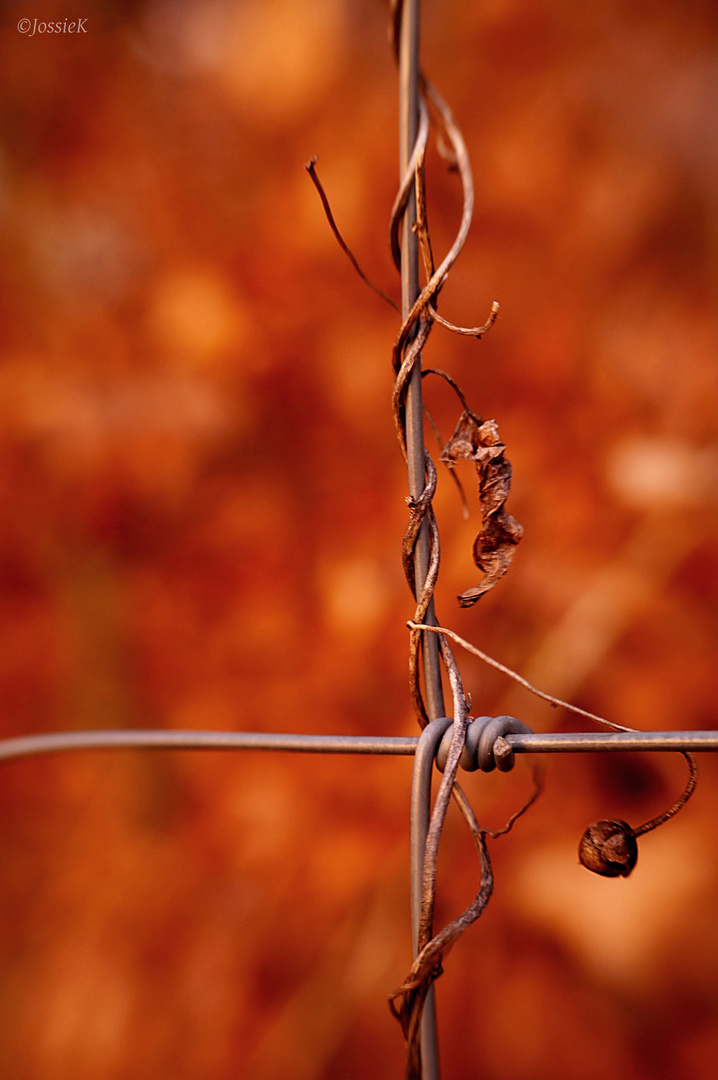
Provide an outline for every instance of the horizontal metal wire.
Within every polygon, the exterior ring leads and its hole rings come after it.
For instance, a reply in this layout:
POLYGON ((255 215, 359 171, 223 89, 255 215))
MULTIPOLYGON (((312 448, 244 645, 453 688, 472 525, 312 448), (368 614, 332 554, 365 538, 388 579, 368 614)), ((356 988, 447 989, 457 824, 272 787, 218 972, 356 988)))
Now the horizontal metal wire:
MULTIPOLYGON (((58 752, 105 749, 204 750, 252 750, 331 754, 371 754, 410 756, 414 754, 419 740, 415 737, 322 735, 250 732, 141 730, 86 730, 32 735, 0 740, 0 761, 58 752)), ((504 737, 516 753, 532 753, 626 751, 718 751, 718 731, 652 732, 508 734, 504 737)))
POLYGON ((503 736, 516 753, 538 753, 612 751, 718 751, 718 731, 701 731, 656 731, 650 732, 572 733, 511 734, 503 736))
POLYGON ((414 755, 418 738, 296 734, 210 731, 126 730, 90 730, 34 735, 0 740, 0 760, 43 754, 76 750, 103 749, 221 750, 248 750, 285 751, 306 753, 414 755))

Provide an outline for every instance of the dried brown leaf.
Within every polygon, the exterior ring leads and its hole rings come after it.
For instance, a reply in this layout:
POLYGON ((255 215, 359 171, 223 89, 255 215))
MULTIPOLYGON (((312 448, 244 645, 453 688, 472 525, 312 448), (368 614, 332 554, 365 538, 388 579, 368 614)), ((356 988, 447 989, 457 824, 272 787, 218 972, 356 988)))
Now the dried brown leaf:
POLYGON ((441 460, 451 469, 459 459, 473 461, 476 467, 482 518, 482 526, 473 545, 473 560, 485 576, 479 585, 462 593, 458 598, 461 607, 469 607, 493 587, 509 568, 517 545, 523 534, 522 526, 504 509, 510 490, 512 468, 504 453, 506 445, 501 441, 495 420, 482 421, 465 409, 453 434, 442 451, 441 460))

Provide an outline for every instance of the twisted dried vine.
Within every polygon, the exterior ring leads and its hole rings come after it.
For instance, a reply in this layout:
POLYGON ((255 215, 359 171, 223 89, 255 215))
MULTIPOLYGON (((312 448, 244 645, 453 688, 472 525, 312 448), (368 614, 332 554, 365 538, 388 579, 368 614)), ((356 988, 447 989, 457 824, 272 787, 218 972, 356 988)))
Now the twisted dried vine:
MULTIPOLYGON (((463 607, 474 603, 507 571, 522 528, 504 509, 512 474, 494 420, 484 421, 471 411, 458 385, 446 373, 432 369, 421 372, 421 356, 435 322, 457 334, 481 338, 495 322, 500 307, 495 301, 484 324, 472 327, 458 326, 437 313, 438 297, 466 241, 473 214, 474 197, 473 178, 463 137, 446 103, 422 73, 417 75, 420 94, 417 134, 390 216, 389 243, 395 265, 401 270, 401 233, 410 199, 415 198, 416 218, 413 227, 427 280, 404 319, 392 348, 392 363, 395 375, 392 398, 395 427, 403 456, 408 461, 407 400, 415 372, 438 374, 457 392, 464 409, 452 437, 442 450, 440 459, 450 467, 461 457, 476 464, 483 524, 474 544, 474 560, 484 574, 483 582, 458 597, 463 607), (440 152, 460 178, 463 199, 461 220, 454 242, 437 268, 434 261, 426 212, 425 160, 432 117, 435 123, 440 152)), ((533 795, 497 834, 481 828, 456 778, 470 716, 459 670, 448 643, 449 637, 546 700, 620 730, 630 730, 548 695, 434 621, 432 601, 440 563, 439 532, 432 505, 438 477, 431 456, 423 449, 423 487, 408 500, 409 519, 402 547, 402 563, 416 606, 410 629, 409 670, 412 701, 421 727, 430 720, 422 693, 420 662, 423 634, 438 634, 441 657, 452 688, 454 726, 443 777, 431 817, 425 848, 417 956, 405 981, 390 997, 391 1010, 400 1021, 407 1041, 407 1080, 421 1080, 420 1030, 422 1013, 431 984, 442 973, 442 954, 482 913, 493 891, 493 874, 485 837, 507 833, 516 819, 528 809, 541 789, 537 778, 533 795), (458 918, 432 937, 438 847, 450 796, 454 797, 472 833, 480 863, 480 885, 475 899, 458 918), (429 554, 421 571, 424 581, 417 581, 416 550, 425 527, 429 554)), ((684 750, 690 775, 684 793, 669 810, 636 829, 623 822, 598 822, 584 834, 594 871, 612 876, 628 874, 636 862, 636 838, 674 816, 694 793, 697 774, 694 757, 684 750)), ((368 279, 340 235, 312 162, 306 167, 319 192, 333 233, 361 277, 395 308, 394 302, 368 279)), ((404 0, 391 0, 393 46, 397 57, 404 0)))
MULTIPOLYGON (((392 209, 389 232, 391 250, 397 269, 401 269, 400 234, 406 208, 413 192, 416 202, 416 222, 413 226, 427 279, 401 326, 393 347, 392 360, 395 376, 392 399, 395 428, 403 455, 408 460, 406 417, 408 389, 435 321, 453 332, 480 338, 495 321, 499 305, 494 302, 486 322, 476 327, 460 327, 437 315, 438 296, 466 241, 473 214, 474 197, 473 178, 462 134, 445 102, 423 74, 418 75, 421 96, 416 141, 392 209), (461 220, 454 242, 439 265, 435 267, 427 220, 424 172, 430 109, 461 182, 463 204, 461 220)), ((425 845, 421 911, 416 958, 404 983, 390 996, 392 1011, 401 1022, 407 1044, 407 1078, 421 1080, 420 1034, 422 1014, 429 988, 442 971, 442 952, 482 914, 493 890, 493 875, 484 831, 479 826, 469 802, 455 781, 466 735, 468 706, 459 670, 446 638, 440 635, 441 657, 451 685, 453 700, 453 734, 444 773, 434 806, 425 845), (449 802, 452 793, 472 833, 480 862, 480 885, 474 900, 458 918, 432 937, 438 846, 449 802)), ((439 533, 432 504, 437 478, 432 457, 424 450, 424 488, 418 496, 408 500, 409 520, 403 542, 402 559, 405 574, 417 604, 410 634, 409 667, 411 697, 422 728, 429 720, 422 693, 420 667, 422 632, 417 626, 423 624, 432 600, 440 563, 439 533), (429 539, 428 567, 424 582, 416 582, 415 550, 425 522, 429 539)), ((393 42, 398 59, 398 31, 402 15, 402 0, 395 0, 392 9, 393 42)), ((467 415, 472 415, 454 381, 444 375, 459 394, 467 415)))
MULTIPOLYGON (((438 297, 465 243, 473 216, 474 198, 473 178, 464 139, 450 109, 423 73, 419 73, 419 119, 416 138, 391 211, 389 237, 391 253, 397 269, 401 270, 401 228, 411 196, 416 200, 416 222, 413 226, 427 279, 402 324, 393 346, 392 361, 395 374, 392 401, 395 428, 404 459, 408 459, 406 416, 409 387, 434 323, 458 334, 480 339, 495 322, 500 305, 494 302, 484 323, 473 327, 458 326, 437 313, 438 297), (439 149, 459 176, 462 193, 462 215, 456 238, 439 265, 435 267, 427 220, 424 172, 431 118, 436 122, 439 149)), ((493 875, 485 837, 504 834, 533 801, 539 788, 502 831, 495 834, 481 828, 456 778, 468 726, 468 705, 459 670, 446 637, 440 636, 440 655, 453 692, 453 733, 444 772, 430 820, 425 849, 417 957, 403 985, 391 995, 391 1009, 401 1022, 407 1042, 407 1078, 421 1080, 419 1038, 424 1004, 431 984, 441 973, 442 952, 482 914, 493 890, 493 875), (469 827, 478 853, 481 873, 479 889, 474 900, 458 918, 432 937, 438 849, 449 800, 453 796, 469 827)), ((409 656, 410 694, 421 727, 430 721, 421 687, 422 634, 434 593, 440 562, 439 532, 432 504, 437 482, 436 466, 425 449, 423 487, 418 495, 408 499, 409 518, 402 546, 403 569, 416 603, 410 631, 409 656), (428 563, 423 582, 416 581, 415 553, 424 525, 428 535, 428 563)), ((317 189, 332 231, 362 279, 386 300, 394 302, 366 276, 340 234, 312 161, 306 167, 317 189)), ((485 504, 480 479, 479 489, 484 517, 481 536, 486 533, 489 519, 493 529, 509 520, 503 513, 503 500, 489 510, 485 504)), ((483 422, 469 408, 462 392, 450 375, 429 369, 444 378, 458 394, 464 410, 462 417, 469 417, 479 429, 483 422)), ((403 0, 392 0, 393 43, 398 60, 398 31, 402 16, 403 0)), ((486 573, 484 592, 501 575, 486 573)), ((509 462, 501 462, 505 473, 509 462)))

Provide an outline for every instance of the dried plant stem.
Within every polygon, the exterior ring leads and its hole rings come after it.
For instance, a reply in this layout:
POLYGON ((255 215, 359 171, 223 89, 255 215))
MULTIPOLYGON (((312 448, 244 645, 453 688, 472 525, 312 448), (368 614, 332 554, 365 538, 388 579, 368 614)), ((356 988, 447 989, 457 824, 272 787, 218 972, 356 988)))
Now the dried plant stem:
POLYGON ((480 326, 474 327, 462 327, 452 323, 440 316, 433 307, 429 308, 432 319, 451 331, 460 335, 475 337, 479 339, 488 331, 496 320, 500 307, 497 301, 493 301, 489 315, 485 323, 480 326))
POLYGON ((421 916, 418 934, 418 949, 419 953, 427 944, 431 936, 433 920, 436 871, 439 842, 466 737, 467 717, 467 705, 457 664, 446 643, 441 640, 442 657, 449 676, 453 699, 453 732, 443 776, 436 798, 428 831, 425 850, 421 916))
MULTIPOLYGON (((466 521, 469 517, 469 508, 467 498, 461 482, 456 473, 445 465, 450 476, 458 491, 461 502, 462 510, 462 515, 466 521)), ((424 413, 431 427, 438 444, 440 453, 443 448, 444 443, 439 429, 433 416, 428 408, 424 404, 424 413)), ((426 374, 434 369, 423 369, 422 376, 426 374)))
POLYGON ((413 151, 401 182, 399 191, 392 207, 390 218, 390 246, 393 259, 397 269, 401 269, 401 249, 399 237, 403 215, 412 192, 415 188, 417 164, 424 157, 429 133, 429 115, 424 101, 419 99, 419 127, 413 151))
MULTIPOLYGON (((479 858, 480 868, 480 884, 476 897, 462 913, 431 939, 424 925, 424 910, 422 910, 422 925, 420 929, 418 953, 406 980, 390 997, 391 1010, 403 1022, 407 1043, 409 1060, 416 1062, 416 1046, 419 1035, 421 1014, 429 987, 442 972, 442 955, 483 913, 493 892, 494 877, 486 839, 499 837, 509 832, 514 824, 532 805, 542 790, 540 770, 534 769, 534 790, 519 810, 514 813, 505 826, 495 831, 483 828, 479 825, 469 801, 459 785, 454 782, 452 793, 470 829, 479 858), (398 998, 404 1003, 398 1009, 394 1003, 398 998)), ((425 886, 431 890, 422 897, 422 908, 427 899, 433 909, 434 870, 432 881, 425 877, 425 886)), ((438 796, 431 825, 440 803, 438 796)), ((432 916, 427 911, 427 921, 432 916)), ((430 921, 425 924, 430 931, 430 921)), ((427 854, 429 846, 427 837, 427 854)))
POLYGON ((543 790, 543 771, 539 766, 534 766, 532 771, 534 787, 532 792, 522 806, 512 814, 507 823, 499 829, 495 830, 486 829, 482 830, 486 835, 492 839, 496 839, 510 832, 517 820, 521 818, 540 796, 543 790))
POLYGON ((395 301, 390 297, 365 274, 351 250, 343 238, 336 224, 329 202, 328 198, 316 172, 315 165, 318 158, 312 157, 305 167, 319 194, 328 222, 337 241, 361 279, 378 295, 397 311, 401 311, 395 301))
MULTIPOLYGON (((412 634, 424 630, 450 638, 467 651, 476 656, 488 665, 502 672, 532 693, 555 706, 562 707, 572 712, 619 731, 631 732, 637 730, 614 722, 555 697, 534 686, 516 672, 497 661, 449 629, 441 627, 418 625, 411 621, 407 624, 412 634)), ((696 790, 698 774, 697 764, 693 755, 687 751, 681 751, 689 765, 689 776, 683 792, 673 805, 648 822, 631 830, 633 836, 637 837, 658 827, 676 815, 686 804, 696 790)))
POLYGON ((426 144, 424 144, 417 159, 415 169, 416 213, 416 220, 413 226, 413 230, 417 236, 419 247, 422 257, 426 279, 430 280, 434 272, 435 266, 427 222, 425 180, 425 158, 426 144))
POLYGON ((689 768, 689 777, 683 792, 673 805, 662 813, 644 824, 633 829, 634 838, 642 835, 658 827, 676 815, 685 805, 693 794, 697 786, 698 772, 697 764, 693 755, 687 751, 682 751, 683 755, 687 760, 689 768))
POLYGON ((490 666, 506 675, 533 694, 548 702, 553 706, 564 708, 574 713, 619 731, 631 732, 637 729, 621 725, 572 704, 547 693, 536 687, 512 669, 496 660, 449 629, 438 626, 428 626, 410 621, 406 624, 412 632, 427 631, 448 636, 461 647, 490 666))
MULTIPOLYGON (((429 368, 425 368, 422 372, 422 377, 429 375, 435 375, 440 377, 450 385, 458 397, 465 412, 470 416, 480 425, 482 422, 481 418, 470 408, 461 389, 454 379, 447 373, 441 369, 429 368)), ((443 450, 443 443, 441 443, 442 447, 443 450)))
MULTIPOLYGON (((463 191, 462 219, 454 242, 440 265, 434 272, 414 303, 406 318, 395 343, 393 356, 394 368, 398 372, 401 366, 401 356, 412 328, 423 314, 445 283, 448 273, 462 249, 467 237, 473 213, 474 197, 473 178, 465 145, 460 131, 448 107, 432 85, 422 76, 422 87, 424 94, 430 98, 435 106, 455 154, 463 191)), ((415 182, 415 164, 412 173, 412 182, 415 182)), ((392 231, 397 227, 393 218, 392 231)))
MULTIPOLYGON (((435 267, 428 226, 426 206, 425 175, 425 161, 426 143, 417 144, 415 171, 416 206, 416 220, 412 228, 417 236, 427 282, 432 281, 435 271, 435 267)), ((497 318, 500 307, 497 301, 493 302, 489 315, 485 323, 476 327, 462 327, 447 320, 438 314, 436 307, 439 285, 434 295, 423 309, 430 314, 432 319, 451 331, 460 335, 475 337, 479 339, 488 331, 497 318)))
MULTIPOLYGON (((409 647, 410 690, 421 727, 432 717, 444 716, 436 638, 422 632, 434 623, 433 593, 439 567, 439 536, 432 501, 436 485, 436 469, 423 444, 423 407, 421 401, 421 353, 435 321, 459 333, 480 337, 494 322, 499 307, 495 303, 484 326, 469 328, 457 327, 436 314, 437 297, 465 242, 473 213, 473 179, 463 138, 446 104, 418 70, 418 2, 392 0, 393 41, 400 69, 401 101, 401 184, 390 216, 390 246, 395 263, 402 276, 402 324, 391 355, 395 374, 392 402, 396 433, 409 470, 410 514, 402 551, 403 567, 416 602, 409 647), (451 158, 460 176, 463 203, 461 221, 453 244, 436 270, 428 229, 424 179, 424 165, 429 129, 429 102, 450 147, 451 158), (420 292, 418 270, 419 253, 428 282, 420 292), (422 648, 427 699, 424 704, 420 674, 422 648)), ((439 637, 439 649, 453 694, 453 732, 444 772, 429 823, 424 853, 421 900, 417 931, 417 957, 405 984, 392 996, 402 1001, 393 1011, 400 1020, 407 1042, 407 1080, 421 1080, 423 1052, 428 1076, 438 1075, 435 1041, 431 1035, 432 1021, 422 1029, 422 1016, 433 980, 441 973, 442 951, 482 913, 493 889, 493 877, 485 837, 465 796, 455 781, 465 741, 468 705, 456 662, 445 637, 439 637), (451 794, 469 824, 479 856, 482 877, 477 897, 461 916, 432 939, 438 847, 451 794)), ((445 376, 462 398, 454 381, 445 376)))

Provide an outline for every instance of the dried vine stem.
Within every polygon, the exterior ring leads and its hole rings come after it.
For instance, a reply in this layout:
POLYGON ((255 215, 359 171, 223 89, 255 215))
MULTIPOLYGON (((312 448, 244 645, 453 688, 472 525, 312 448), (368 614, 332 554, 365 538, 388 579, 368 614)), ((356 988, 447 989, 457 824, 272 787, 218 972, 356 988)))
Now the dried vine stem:
MULTIPOLYGON (((688 763, 689 775, 683 792, 671 806, 649 821, 638 827, 632 827, 623 821, 599 821, 588 827, 579 847, 579 859, 588 870, 607 876, 627 876, 634 868, 637 858, 636 838, 659 827, 680 812, 692 796, 697 786, 698 770, 695 758, 689 751, 680 751, 688 763)), ((548 702, 555 707, 560 707, 618 731, 631 732, 637 729, 618 724, 540 690, 512 669, 500 663, 449 629, 409 621, 407 625, 412 633, 426 631, 440 635, 443 642, 447 636, 488 665, 505 674, 533 694, 548 702)))
MULTIPOLYGON (((391 212, 390 246, 395 265, 401 270, 400 229, 413 191, 416 201, 416 221, 414 226, 427 280, 402 325, 394 345, 392 359, 396 377, 392 397, 395 425, 403 456, 407 461, 406 404, 409 385, 434 321, 456 333, 480 338, 497 318, 498 304, 494 301, 488 319, 478 327, 460 327, 448 321, 436 312, 437 297, 465 242, 473 214, 474 194, 472 174, 463 138, 448 107, 433 86, 420 74, 419 122, 415 142, 391 212), (429 103, 439 123, 442 152, 460 176, 463 200, 461 222, 455 239, 439 267, 435 269, 426 213, 424 169, 429 130, 429 103)), ((441 952, 482 913, 493 889, 493 876, 485 839, 487 833, 479 827, 468 800, 455 781, 466 733, 468 707, 458 667, 445 637, 441 638, 441 657, 452 687, 454 719, 453 733, 443 777, 432 812, 425 849, 417 959, 404 986, 393 996, 402 998, 401 1010, 394 1010, 401 1020, 408 1043, 407 1077, 421 1079, 419 1040, 422 1012, 430 986, 441 970, 441 952), (481 883, 477 896, 464 913, 432 939, 438 846, 449 802, 452 793, 472 833, 481 865, 481 883)), ((407 500, 410 514, 402 549, 403 567, 416 604, 410 640, 409 663, 411 697, 422 728, 429 720, 421 689, 420 664, 422 634, 431 605, 440 562, 439 534, 432 503, 436 485, 436 469, 430 455, 424 450, 424 480, 422 492, 407 500), (428 565, 422 582, 416 581, 415 550, 425 521, 428 528, 428 565)), ((320 196, 328 222, 337 240, 359 275, 372 289, 395 307, 394 301, 368 278, 342 237, 311 158, 306 168, 320 196)), ((392 29, 397 56, 403 2, 392 0, 392 29)), ((447 379, 471 413, 456 383, 446 373, 436 372, 447 379)), ((507 824, 505 832, 534 799, 537 793, 507 824)))
MULTIPOLYGON (((463 138, 448 108, 434 88, 422 75, 420 81, 422 94, 430 99, 438 115, 455 157, 462 184, 463 204, 461 224, 453 244, 438 269, 434 271, 412 307, 401 328, 393 349, 393 364, 396 374, 392 400, 396 431, 404 458, 407 458, 405 406, 409 383, 431 329, 436 298, 465 242, 473 213, 473 179, 463 138)), ((417 230, 427 272, 433 267, 423 193, 423 164, 428 134, 428 111, 424 106, 420 111, 420 122, 415 146, 393 207, 390 231, 392 253, 399 266, 400 262, 399 232, 403 213, 413 185, 417 193, 417 230)), ((434 581, 416 594, 413 570, 409 570, 409 564, 424 517, 428 515, 432 546, 438 539, 431 504, 433 480, 428 465, 424 493, 410 505, 411 514, 404 543, 404 568, 417 600, 417 612, 427 609, 431 599, 434 581)), ((410 640, 410 678, 411 694, 420 722, 423 727, 428 719, 421 691, 418 654, 422 637, 418 634, 410 640)), ((484 332, 495 318, 497 307, 496 303, 486 325, 473 330, 484 332)), ((394 10, 395 17, 400 18, 400 11, 394 10)))
MULTIPOLYGON (((405 460, 407 455, 405 406, 409 384, 429 335, 435 315, 436 298, 465 242, 473 214, 474 192, 472 174, 463 138, 448 107, 435 89, 424 76, 420 76, 422 95, 431 101, 452 149, 461 181, 463 197, 462 219, 455 240, 439 267, 433 271, 433 258, 427 227, 423 178, 423 165, 428 134, 427 109, 421 108, 419 129, 414 149, 393 208, 390 232, 392 252, 396 262, 400 264, 399 231, 403 214, 413 183, 417 199, 417 231, 426 271, 432 274, 407 316, 394 343, 393 364, 396 374, 392 400, 396 431, 405 460)), ((430 515, 431 540, 438 539, 430 508, 431 498, 423 495, 410 506, 412 513, 404 543, 404 564, 406 572, 424 517, 430 515)), ((410 640, 410 678, 411 694, 421 725, 426 724, 427 716, 421 692, 418 655, 422 636, 417 635, 410 640)), ((406 575, 417 599, 417 611, 428 608, 433 590, 424 587, 417 596, 412 571, 406 575)), ((495 302, 489 318, 483 326, 472 328, 449 328, 478 336, 485 332, 495 320, 498 306, 495 302)), ((427 471, 425 493, 433 480, 427 471)))
MULTIPOLYGON (((421 1078, 420 1042, 421 1019, 429 988, 441 972, 442 952, 482 914, 493 890, 493 876, 484 833, 479 827, 468 800, 455 781, 466 733, 468 707, 458 667, 445 637, 440 639, 442 661, 452 687, 454 726, 446 766, 433 809, 425 846, 416 960, 403 986, 392 996, 392 1009, 401 1021, 407 1043, 407 1078, 421 1078), (458 918, 432 938, 438 847, 451 794, 470 827, 479 857, 482 878, 476 898, 458 918)), ((428 281, 412 305, 395 341, 392 359, 396 376, 392 399, 396 431, 404 458, 408 459, 406 423, 407 394, 434 321, 460 333, 482 336, 495 320, 499 305, 493 304, 488 320, 479 328, 456 327, 436 314, 437 297, 465 242, 473 213, 473 181, 463 138, 446 104, 423 76, 419 78, 423 98, 431 102, 456 163, 462 184, 463 206, 460 227, 451 248, 436 270, 428 228, 424 179, 424 165, 428 134, 428 110, 422 100, 416 139, 391 215, 390 244, 396 266, 401 269, 400 229, 413 188, 416 200, 416 221, 413 227, 428 281)), ((427 625, 422 613, 429 611, 439 567, 439 535, 432 505, 436 484, 436 469, 429 454, 424 451, 424 486, 419 496, 408 500, 410 515, 403 543, 402 558, 405 573, 416 602, 415 625, 427 625), (415 549, 425 521, 429 531, 429 565, 424 582, 416 582, 415 549)), ((428 720, 420 679, 421 629, 411 633, 409 655, 411 697, 422 727, 428 720)), ((401 17, 400 3, 393 10, 398 23, 401 17)), ((463 400, 463 395, 451 378, 445 376, 463 400)))
POLYGON ((580 841, 578 851, 580 863, 587 869, 601 876, 610 877, 627 877, 634 870, 638 857, 638 837, 660 826, 673 817, 686 805, 696 788, 698 773, 696 761, 692 754, 686 751, 681 751, 689 766, 689 775, 684 791, 672 806, 641 826, 635 827, 620 819, 596 821, 587 827, 580 841))
POLYGON ((682 809, 691 797, 696 789, 698 776, 697 764, 693 755, 687 751, 681 751, 688 763, 689 769, 689 776, 685 789, 673 805, 646 823, 633 829, 634 838, 642 835, 660 826, 673 817, 682 809))
POLYGON ((390 998, 391 1011, 400 1020, 407 1044, 407 1080, 421 1080, 421 1062, 420 1045, 421 1021, 428 992, 432 984, 441 973, 441 955, 448 942, 456 937, 481 914, 493 888, 493 876, 483 837, 477 846, 482 860, 482 884, 478 898, 460 918, 432 939, 438 849, 450 797, 454 794, 475 836, 481 834, 473 812, 463 792, 457 794, 455 781, 465 741, 468 718, 468 708, 458 667, 446 642, 441 638, 442 657, 450 679, 453 701, 453 732, 443 775, 432 812, 425 845, 421 897, 421 910, 417 938, 417 957, 405 982, 390 998), (394 1003, 398 997, 402 1000, 399 1008, 394 1003))
POLYGON ((433 307, 430 309, 432 319, 451 331, 460 335, 474 337, 479 339, 489 330, 496 320, 500 307, 497 301, 493 301, 489 315, 485 323, 476 327, 462 327, 452 323, 442 317, 438 313, 433 307))
MULTIPOLYGON (((428 230, 425 183, 425 146, 416 162, 415 174, 417 217, 413 227, 417 236, 423 260, 426 278, 429 282, 435 273, 432 249, 428 230)), ((451 331, 460 335, 475 337, 479 339, 490 329, 498 315, 500 305, 494 300, 487 321, 479 327, 462 327, 447 320, 438 314, 435 295, 427 305, 426 310, 433 320, 451 331)))
MULTIPOLYGON (((459 478, 454 471, 447 467, 447 472, 455 485, 459 494, 464 519, 468 521, 469 515, 469 506, 463 486, 459 478)), ((440 431, 429 409, 424 404, 424 413, 431 427, 438 444, 440 454, 444 445, 440 431)), ((422 372, 422 377, 429 372, 425 368, 422 372)), ((439 373, 433 371, 433 369, 428 369, 433 373, 439 373)))
MULTIPOLYGON (((420 621, 424 619, 432 597, 439 570, 440 558, 440 544, 438 527, 432 505, 437 479, 436 469, 430 455, 425 451, 425 462, 426 484, 418 499, 407 499, 410 515, 402 546, 402 562, 405 575, 416 601, 416 613, 421 612, 420 621), (429 565, 421 590, 417 590, 414 563, 414 551, 424 519, 428 522, 429 536, 429 565)), ((423 728, 429 720, 422 694, 419 661, 421 650, 421 631, 410 636, 409 665, 410 695, 420 724, 423 728)))
POLYGON ((450 679, 453 701, 453 732, 444 772, 435 801, 426 841, 422 897, 422 909, 418 935, 418 951, 423 950, 429 942, 433 922, 437 860, 440 837, 464 746, 468 719, 468 707, 458 667, 454 658, 446 643, 441 641, 442 657, 450 679))
POLYGON ((539 697, 555 707, 560 707, 618 731, 632 732, 636 729, 621 725, 556 697, 536 687, 512 669, 496 660, 448 628, 417 623, 412 620, 406 623, 412 633, 425 631, 446 636, 468 652, 480 659, 486 664, 503 673, 533 694, 539 697))
POLYGON ((427 837, 422 896, 422 909, 418 937, 417 956, 405 981, 389 998, 392 1011, 402 1025, 407 1043, 407 1077, 411 1080, 422 1080, 419 1050, 420 1021, 429 987, 442 974, 442 955, 482 914, 493 893, 494 879, 486 838, 496 838, 506 834, 535 801, 542 789, 540 770, 534 769, 534 790, 519 810, 514 813, 504 827, 495 831, 481 828, 466 796, 455 780, 460 754, 464 743, 467 723, 466 704, 458 701, 457 694, 463 693, 455 661, 444 641, 444 658, 452 680, 455 716, 460 714, 462 726, 458 734, 455 726, 444 775, 437 797, 427 837), (431 933, 433 914, 438 846, 450 793, 454 797, 469 826, 479 858, 480 870, 480 885, 475 898, 461 914, 432 938, 431 933))
MULTIPOLYGON (((461 182, 463 199, 461 222, 454 242, 439 267, 434 271, 413 305, 400 331, 394 346, 393 357, 394 368, 397 373, 402 369, 400 359, 408 336, 415 323, 428 312, 428 318, 433 319, 432 307, 465 243, 473 215, 474 199, 473 177, 464 140, 449 108, 433 86, 425 77, 420 76, 422 94, 432 102, 454 153, 461 182)), ((494 321, 498 310, 498 304, 494 301, 489 318, 482 327, 470 328, 460 328, 448 323, 450 329, 476 336, 483 334, 494 321)), ((401 204, 396 201, 389 234, 394 237, 400 226, 402 213, 395 213, 401 204)), ((392 252, 398 250, 398 240, 392 239, 392 252)), ((417 158, 419 166, 424 152, 423 148, 417 158)), ((412 178, 416 184, 416 176, 412 178)), ((445 326, 447 321, 441 320, 445 326)))
MULTIPOLYGON (((441 639, 441 655, 451 683, 454 705, 454 730, 443 777, 432 813, 425 849, 418 956, 403 986, 392 995, 392 1008, 401 1021, 407 1040, 407 1076, 421 1080, 419 1040, 423 1010, 429 988, 441 972, 441 955, 482 913, 493 891, 493 875, 485 837, 505 834, 538 796, 539 784, 526 804, 496 833, 480 828, 466 795, 455 781, 466 733, 468 707, 458 667, 446 641, 441 639), (476 898, 461 914, 432 939, 438 849, 449 801, 453 796, 469 827, 480 859, 481 881, 476 898), (397 1011, 393 999, 402 998, 402 1006, 397 1011)), ((407 455, 404 408, 407 385, 435 320, 456 333, 480 337, 495 321, 499 304, 494 303, 488 320, 482 327, 468 328, 458 327, 439 316, 435 309, 436 297, 466 238, 473 210, 473 184, 463 141, 446 106, 431 89, 459 166, 464 190, 464 210, 459 234, 439 270, 435 271, 427 223, 424 189, 424 160, 429 126, 427 105, 421 103, 419 132, 407 171, 392 211, 391 244, 396 263, 400 264, 399 225, 413 186, 417 194, 417 235, 429 281, 403 325, 394 353, 395 366, 399 350, 404 350, 394 390, 395 417, 399 439, 405 459, 407 455), (419 323, 417 332, 408 344, 413 323, 419 323)), ((437 480, 436 469, 430 455, 425 451, 425 485, 419 497, 407 500, 411 514, 402 546, 402 566, 417 603, 409 657, 411 697, 422 727, 429 721, 422 695, 420 674, 421 632, 437 579, 440 559, 439 533, 432 505, 437 480), (421 590, 416 590, 414 551, 424 519, 429 527, 429 565, 421 590)), ((305 166, 317 190, 332 232, 358 274, 376 293, 396 308, 395 302, 367 277, 340 233, 315 168, 315 157, 305 166)), ((467 412, 471 412, 457 383, 446 373, 431 369, 425 372, 440 375, 454 388, 467 412)))
MULTIPOLYGON (((448 383, 457 395, 462 405, 464 411, 469 415, 480 425, 483 421, 471 410, 461 389, 454 379, 447 373, 443 370, 431 368, 424 368, 422 372, 422 378, 428 375, 434 375, 438 376, 448 383)), ((443 441, 439 438, 440 445, 443 451, 443 441)))
POLYGON ((429 117, 428 110, 424 101, 420 98, 419 105, 419 126, 413 150, 390 214, 389 242, 393 260, 397 269, 401 269, 400 229, 403 215, 412 192, 415 188, 417 171, 424 159, 429 133, 429 117))
POLYGON ((378 295, 388 303, 399 313, 399 308, 395 301, 370 279, 361 268, 353 253, 343 238, 334 218, 328 198, 316 172, 316 156, 313 156, 307 163, 305 167, 320 197, 324 211, 331 229, 337 241, 361 279, 378 295))

